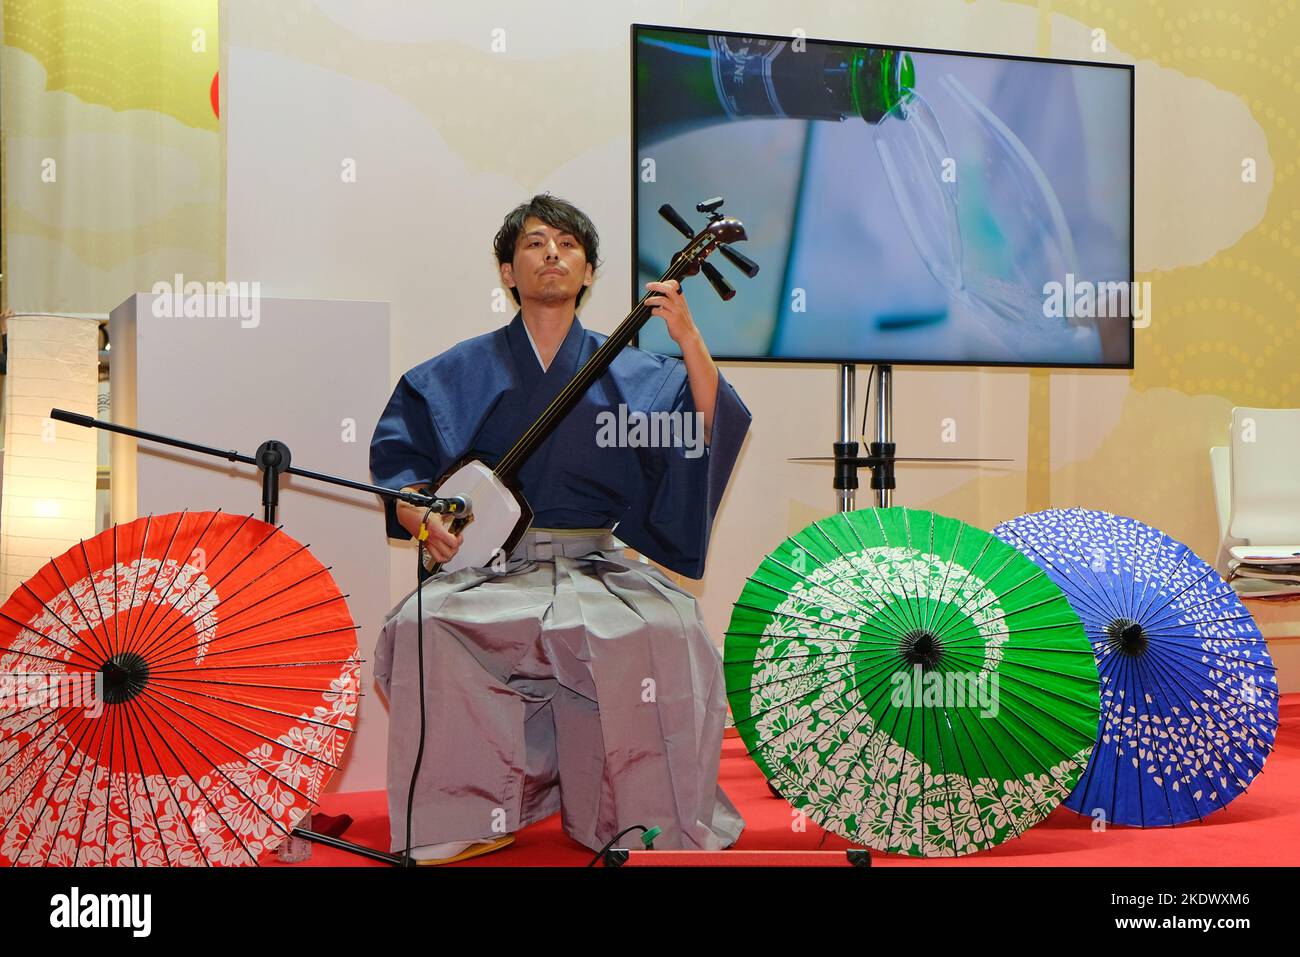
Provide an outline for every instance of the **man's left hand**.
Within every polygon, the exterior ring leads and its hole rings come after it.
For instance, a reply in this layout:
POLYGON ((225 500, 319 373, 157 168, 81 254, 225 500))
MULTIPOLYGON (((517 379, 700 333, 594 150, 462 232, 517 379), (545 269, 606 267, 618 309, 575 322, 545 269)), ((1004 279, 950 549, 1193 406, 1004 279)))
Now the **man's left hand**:
POLYGON ((659 294, 647 298, 646 303, 652 307, 652 315, 663 317, 671 338, 681 347, 699 335, 697 328, 694 323, 679 282, 674 279, 667 282, 648 282, 645 289, 659 294))

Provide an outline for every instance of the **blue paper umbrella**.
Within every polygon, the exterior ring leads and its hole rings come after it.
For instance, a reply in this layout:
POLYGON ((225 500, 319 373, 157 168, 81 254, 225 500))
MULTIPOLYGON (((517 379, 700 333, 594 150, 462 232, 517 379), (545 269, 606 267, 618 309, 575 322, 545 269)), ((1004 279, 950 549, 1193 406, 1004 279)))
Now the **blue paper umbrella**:
POLYGON ((1138 520, 1078 508, 1048 510, 1025 515, 997 526, 992 532, 1036 562, 1066 594, 1093 645, 1101 683, 1099 736, 1088 766, 1065 805, 1076 812, 1114 823, 1142 826, 1170 825, 1201 819, 1228 804, 1250 784, 1272 750, 1279 718, 1275 669, 1259 629, 1235 593, 1212 568, 1185 545, 1138 520))

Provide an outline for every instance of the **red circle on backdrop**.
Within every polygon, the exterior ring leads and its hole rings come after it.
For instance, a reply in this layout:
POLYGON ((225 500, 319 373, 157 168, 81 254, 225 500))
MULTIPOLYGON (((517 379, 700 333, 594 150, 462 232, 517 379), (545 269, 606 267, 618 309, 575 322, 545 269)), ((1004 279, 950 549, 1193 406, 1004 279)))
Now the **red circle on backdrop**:
POLYGON ((215 116, 220 117, 219 108, 219 70, 213 77, 210 86, 210 103, 215 116))

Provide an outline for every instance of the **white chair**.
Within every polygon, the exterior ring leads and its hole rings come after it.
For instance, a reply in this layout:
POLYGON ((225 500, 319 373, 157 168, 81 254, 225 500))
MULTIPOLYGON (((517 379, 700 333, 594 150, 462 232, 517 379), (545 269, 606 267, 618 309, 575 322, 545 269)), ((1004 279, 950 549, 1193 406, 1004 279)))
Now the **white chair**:
POLYGON ((1231 520, 1232 489, 1231 480, 1231 451, 1226 445, 1210 448, 1211 476, 1215 502, 1217 523, 1220 543, 1214 564, 1218 573, 1226 579, 1229 573, 1228 564, 1231 558, 1230 548, 1247 543, 1229 536, 1229 528, 1231 520))
POLYGON ((1231 517, 1229 533, 1253 545, 1271 545, 1300 542, 1300 409, 1268 409, 1234 408, 1231 441, 1231 517))
POLYGON ((1300 553, 1300 409, 1266 409, 1233 408, 1229 448, 1212 448, 1210 454, 1221 540, 1215 567, 1226 577, 1232 557, 1248 560, 1252 553, 1267 555, 1300 553))

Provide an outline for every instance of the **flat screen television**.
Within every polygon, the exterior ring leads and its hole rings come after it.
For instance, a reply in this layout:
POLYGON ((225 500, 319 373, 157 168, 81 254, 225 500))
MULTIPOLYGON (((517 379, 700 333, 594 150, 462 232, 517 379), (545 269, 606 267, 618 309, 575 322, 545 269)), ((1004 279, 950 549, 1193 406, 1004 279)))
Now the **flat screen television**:
MULTIPOLYGON (((738 289, 734 299, 725 303, 699 278, 686 283, 691 311, 718 359, 913 364, 1133 368, 1133 323, 1144 305, 1133 291, 1133 69, 1130 65, 982 54, 632 24, 633 302, 685 241, 656 211, 670 203, 697 228, 704 223, 693 203, 723 195, 723 212, 743 220, 750 238, 736 247, 762 266, 759 276, 746 280, 717 256, 711 259, 738 289)), ((668 354, 677 352, 662 322, 651 321, 641 331, 639 346, 668 354)))

